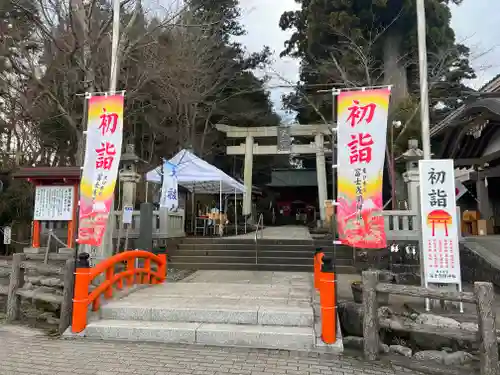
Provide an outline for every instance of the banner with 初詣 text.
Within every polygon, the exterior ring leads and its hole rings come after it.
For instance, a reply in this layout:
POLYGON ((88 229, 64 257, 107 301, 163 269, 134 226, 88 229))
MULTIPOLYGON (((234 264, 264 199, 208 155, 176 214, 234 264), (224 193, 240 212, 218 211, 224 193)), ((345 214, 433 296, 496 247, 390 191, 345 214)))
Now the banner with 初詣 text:
POLYGON ((456 200, 456 185, 453 159, 432 160, 419 160, 420 194, 422 229, 423 260, 425 283, 454 284, 461 284, 461 277, 458 232, 458 224, 456 200))
POLYGON ((111 207, 121 155, 123 131, 123 117, 124 95, 111 95, 109 96, 95 96, 88 99, 88 109, 87 138, 85 159, 80 187, 80 201, 79 220, 78 243, 96 246, 101 245, 111 207))
POLYGON ((336 216, 340 240, 343 244, 359 248, 377 249, 386 247, 386 236, 383 215, 383 203, 382 194, 388 113, 390 93, 389 88, 340 92, 338 99, 338 144, 338 160, 337 177, 338 191, 336 216))

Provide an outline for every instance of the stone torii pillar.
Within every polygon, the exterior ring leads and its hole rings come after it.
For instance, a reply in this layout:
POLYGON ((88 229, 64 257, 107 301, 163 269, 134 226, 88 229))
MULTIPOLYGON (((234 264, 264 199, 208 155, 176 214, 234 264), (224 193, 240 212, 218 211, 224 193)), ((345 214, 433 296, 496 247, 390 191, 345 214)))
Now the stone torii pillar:
POLYGON ((246 136, 245 147, 244 172, 244 184, 246 191, 243 198, 243 208, 242 206, 243 215, 250 215, 252 212, 252 187, 253 183, 252 179, 253 171, 253 158, 254 138, 251 134, 246 136))
MULTIPOLYGON (((325 202, 327 199, 327 185, 326 168, 324 146, 324 135, 321 133, 315 135, 316 155, 317 182, 318 184, 318 200, 321 220, 324 224, 326 221, 326 211, 325 202)), ((335 183, 335 181, 332 182, 335 183)))

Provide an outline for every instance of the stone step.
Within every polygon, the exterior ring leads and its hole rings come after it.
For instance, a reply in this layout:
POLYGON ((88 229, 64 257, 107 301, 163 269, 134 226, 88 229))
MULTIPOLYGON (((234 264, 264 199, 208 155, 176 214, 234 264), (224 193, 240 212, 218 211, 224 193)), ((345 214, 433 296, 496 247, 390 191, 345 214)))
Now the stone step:
POLYGON ((264 325, 299 327, 312 327, 314 320, 313 310, 311 306, 301 307, 291 305, 266 303, 262 306, 259 301, 249 301, 233 303, 229 301, 225 303, 220 299, 215 303, 202 303, 198 299, 164 298, 156 298, 154 304, 123 302, 118 301, 110 303, 102 307, 101 314, 102 319, 165 322, 206 323, 229 324, 264 325))
MULTIPOLYGON (((200 255, 191 255, 177 254, 170 257, 170 264, 181 263, 202 263, 206 262, 211 263, 232 263, 251 264, 255 264, 256 258, 255 254, 250 254, 250 256, 222 256, 200 255)), ((306 258, 294 257, 270 257, 265 254, 261 255, 259 254, 257 258, 258 263, 273 265, 272 264, 281 265, 313 266, 313 258, 311 257, 306 258)), ((337 259, 337 265, 352 265, 352 259, 337 259)))
POLYGON ((137 342, 153 342, 175 344, 194 344, 220 346, 235 346, 291 350, 306 350, 314 348, 315 338, 313 327, 296 327, 228 324, 212 324, 196 323, 137 321, 129 320, 101 320, 89 323, 84 333, 85 337, 107 340, 119 340, 137 342))
MULTIPOLYGON (((169 252, 169 256, 201 256, 205 257, 209 256, 232 257, 255 257, 256 249, 246 250, 199 250, 184 249, 180 250, 173 250, 169 252)), ((259 256, 270 258, 302 258, 313 259, 313 255, 311 252, 293 251, 270 251, 266 249, 258 249, 257 253, 259 256)), ((337 259, 347 259, 352 260, 353 258, 352 253, 336 252, 337 259)), ((330 251, 326 253, 330 256, 330 251)))
MULTIPOLYGON (((178 251, 229 251, 240 252, 255 251, 255 244, 232 244, 218 243, 196 244, 181 244, 178 245, 178 251)), ((304 254, 307 256, 313 256, 316 247, 308 245, 268 245, 259 243, 257 247, 260 251, 290 253, 297 253, 304 254)), ((336 251, 337 254, 352 257, 353 249, 345 246, 337 246, 336 251)), ((325 252, 328 253, 333 252, 333 246, 322 247, 325 252)))
MULTIPOLYGON (((214 237, 188 237, 182 239, 181 244, 255 244, 254 238, 250 238, 214 237)), ((298 240, 276 239, 271 239, 259 238, 257 242, 261 245, 293 245, 314 246, 314 240, 298 240)))
POLYGON ((223 304, 227 301, 240 300, 241 303, 246 303, 252 300, 254 305, 262 304, 261 299, 274 299, 278 298, 286 302, 290 299, 298 299, 310 301, 312 285, 303 286, 301 283, 296 287, 291 279, 291 285, 255 284, 249 284, 242 278, 240 283, 210 283, 182 282, 157 285, 141 290, 129 295, 123 300, 112 303, 128 303, 143 306, 160 306, 160 302, 156 302, 157 298, 164 299, 168 299, 163 303, 171 303, 166 306, 178 304, 179 300, 172 302, 166 301, 171 298, 181 298, 195 301, 203 305, 212 305, 221 299, 223 304))
MULTIPOLYGON (((216 263, 232 263, 255 264, 256 258, 255 254, 243 257, 239 256, 193 256, 175 255, 171 257, 170 261, 173 263, 179 262, 184 263, 201 263, 205 262, 216 263)), ((265 264, 285 264, 308 265, 313 265, 313 258, 298 258, 294 257, 290 258, 278 257, 280 258, 258 256, 258 262, 265 264)))
MULTIPOLYGON (((263 271, 304 272, 313 272, 313 265, 274 264, 255 264, 233 263, 211 263, 207 262, 199 263, 169 262, 169 266, 173 268, 182 269, 205 270, 240 270, 263 271)), ((336 272, 340 274, 354 274, 358 273, 354 267, 350 265, 336 265, 336 272)))

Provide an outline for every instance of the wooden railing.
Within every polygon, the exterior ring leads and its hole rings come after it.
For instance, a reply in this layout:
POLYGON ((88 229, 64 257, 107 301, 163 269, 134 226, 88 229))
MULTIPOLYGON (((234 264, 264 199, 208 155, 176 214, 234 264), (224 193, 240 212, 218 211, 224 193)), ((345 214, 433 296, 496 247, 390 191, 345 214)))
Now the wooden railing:
POLYGON ((90 304, 93 311, 97 311, 100 306, 100 298, 103 294, 105 299, 109 299, 113 297, 113 292, 115 287, 119 290, 123 289, 124 283, 129 287, 134 284, 157 284, 162 283, 166 280, 167 262, 166 254, 156 255, 147 251, 137 250, 123 252, 115 255, 105 260, 93 267, 89 267, 89 254, 85 253, 79 254, 79 258, 76 266, 73 308, 72 329, 73 333, 78 333, 84 330, 87 324, 87 314, 90 304), (89 293, 90 283, 102 274, 105 274, 105 280, 93 290, 89 293), (122 264, 122 262, 126 262, 125 270, 115 273, 116 266, 122 264), (136 260, 143 257, 144 263, 142 267, 136 267, 136 260), (156 263, 157 267, 156 272, 152 268, 152 262, 156 263))
POLYGON ((397 331, 403 331, 439 335, 449 338, 470 341, 480 340, 480 363, 481 375, 498 375, 498 347, 496 334, 495 315, 493 308, 494 296, 493 284, 486 282, 474 282, 474 293, 424 288, 424 287, 379 283, 379 275, 377 271, 364 271, 362 275, 363 291, 364 319, 363 323, 364 351, 365 357, 370 360, 376 360, 379 355, 379 328, 385 328, 397 331), (478 317, 478 331, 455 328, 446 328, 433 325, 420 324, 410 321, 396 320, 379 317, 377 293, 390 294, 443 300, 476 304, 478 317))
POLYGON ((63 333, 70 324, 73 290, 75 259, 67 259, 65 266, 61 267, 27 261, 27 256, 21 253, 17 253, 13 255, 10 267, 9 284, 7 288, 0 285, 0 295, 7 295, 7 310, 6 321, 11 322, 18 320, 21 315, 21 306, 22 298, 27 298, 31 300, 37 300, 60 305, 60 310, 59 325, 58 329, 59 333, 63 333), (40 292, 33 290, 23 289, 25 281, 25 274, 27 270, 43 275, 63 277, 63 290, 62 295, 45 292, 40 292))

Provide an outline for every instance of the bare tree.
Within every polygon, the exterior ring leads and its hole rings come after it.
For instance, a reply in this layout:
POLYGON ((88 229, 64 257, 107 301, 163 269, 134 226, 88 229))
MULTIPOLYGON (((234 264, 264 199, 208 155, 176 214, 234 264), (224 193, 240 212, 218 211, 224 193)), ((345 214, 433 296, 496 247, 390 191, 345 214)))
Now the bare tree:
MULTIPOLYGON (((58 154, 56 160, 52 157, 51 163, 70 164, 81 164, 83 157, 83 138, 82 134, 85 124, 83 97, 84 92, 105 91, 109 81, 110 40, 112 13, 109 8, 95 0, 88 1, 78 0, 57 1, 51 0, 35 0, 36 8, 28 8, 19 0, 9 0, 13 9, 24 14, 31 24, 29 37, 14 44, 6 53, 3 60, 8 70, 8 78, 2 77, 10 96, 16 99, 24 114, 29 114, 32 124, 37 123, 38 132, 34 129, 32 133, 40 136, 39 142, 46 149, 51 149, 58 154), (17 82, 24 82, 24 90, 16 89, 17 82)), ((179 11, 165 14, 163 20, 157 21, 154 28, 146 29, 138 24, 138 19, 146 17, 139 0, 125 0, 121 5, 123 14, 119 50, 119 60, 127 60, 128 55, 139 48, 144 48, 143 42, 148 39, 150 35, 158 30, 172 29, 179 11)))

